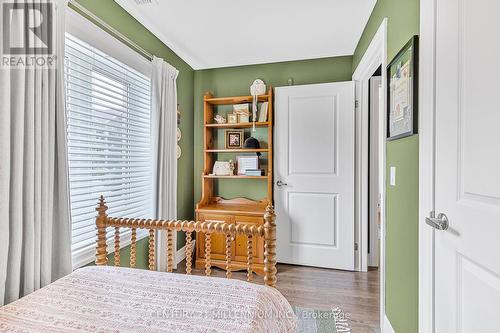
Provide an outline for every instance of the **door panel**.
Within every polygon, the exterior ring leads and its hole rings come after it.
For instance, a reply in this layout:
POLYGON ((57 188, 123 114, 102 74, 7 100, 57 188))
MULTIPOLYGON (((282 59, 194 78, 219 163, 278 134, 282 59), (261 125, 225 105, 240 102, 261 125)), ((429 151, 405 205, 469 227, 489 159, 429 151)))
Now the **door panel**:
POLYGON ((275 157, 275 180, 282 182, 275 187, 275 203, 277 211, 277 254, 279 262, 350 270, 354 268, 354 84, 350 82, 333 83, 276 88, 275 157))
POLYGON ((337 154, 338 149, 337 144, 336 135, 338 135, 338 124, 336 102, 336 95, 328 96, 304 96, 290 97, 288 113, 288 132, 289 146, 288 155, 289 175, 336 174, 336 166, 338 161, 337 154))
POLYGON ((337 205, 337 194, 311 193, 303 193, 289 192, 287 206, 288 204, 290 216, 293 216, 290 222, 290 243, 299 245, 302 244, 315 245, 329 247, 336 247, 338 234, 337 205), (321 233, 317 232, 321 229, 321 233))
MULTIPOLYGON (((243 235, 236 235, 235 247, 235 261, 247 262, 247 236, 243 235)), ((263 259, 264 240, 260 237, 254 236, 253 241, 253 263, 263 263, 264 257, 263 259)), ((245 224, 249 226, 253 225, 257 226, 265 224, 261 217, 241 216, 235 216, 235 220, 237 225, 245 225, 245 224)))
MULTIPOLYGON (((226 238, 224 234, 218 233, 211 233, 211 259, 220 260, 226 260, 226 238)), ((233 217, 229 215, 205 214, 200 214, 200 221, 209 222, 217 222, 234 223, 233 217)), ((200 236, 200 250, 201 258, 205 258, 205 237, 203 233, 201 238, 200 236)), ((234 253, 235 247, 234 242, 232 242, 231 249, 231 255, 233 259, 234 253)))
POLYGON ((478 70, 478 66, 490 64, 500 58, 500 44, 490 42, 497 39, 500 28, 500 2, 484 0, 439 0, 437 4, 436 51, 436 169, 435 206, 438 213, 444 212, 449 218, 449 230, 436 232, 435 285, 436 332, 500 332, 500 261, 498 257, 500 250, 500 160, 500 99, 496 98, 500 73, 499 66, 489 66, 483 70, 478 70))

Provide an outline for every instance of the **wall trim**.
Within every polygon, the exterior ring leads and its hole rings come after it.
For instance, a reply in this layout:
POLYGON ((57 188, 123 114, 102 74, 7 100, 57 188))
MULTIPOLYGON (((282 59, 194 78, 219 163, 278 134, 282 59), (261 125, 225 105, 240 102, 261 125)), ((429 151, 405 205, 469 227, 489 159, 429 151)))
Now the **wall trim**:
POLYGON ((436 26, 436 10, 437 0, 421 0, 420 2, 419 73, 419 182, 419 291, 418 320, 420 333, 431 333, 435 332, 434 314, 435 310, 434 297, 434 230, 423 222, 430 211, 434 211, 434 202, 435 130, 435 60, 436 40, 435 36, 436 26))
POLYGON ((381 333, 395 333, 395 331, 387 316, 384 316, 382 327, 381 333))
MULTIPOLYGON (((368 144, 368 115, 369 105, 368 101, 369 91, 369 80, 372 75, 379 66, 386 67, 387 57, 387 18, 384 18, 369 46, 359 63, 352 77, 356 84, 356 99, 358 102, 358 107, 356 111, 356 180, 355 184, 356 188, 356 236, 359 246, 359 250, 356 257, 358 271, 367 271, 368 264, 368 215, 366 207, 368 207, 368 153, 369 149, 368 144)), ((380 131, 384 136, 383 142, 378 142, 384 147, 380 147, 381 156, 381 160, 385 160, 385 116, 384 120, 380 125, 380 131)), ((386 82, 386 73, 382 69, 382 81, 383 99, 382 103, 385 110, 386 103, 386 88, 384 82, 386 82)), ((385 198, 385 182, 380 182, 382 198, 381 206, 382 210, 381 215, 385 216, 384 206, 385 198)), ((380 170, 383 174, 381 180, 385 180, 385 164, 380 166, 380 170)))
MULTIPOLYGON (((359 247, 355 257, 356 266, 358 271, 367 271, 368 253, 368 211, 365 207, 368 207, 368 141, 369 79, 380 65, 382 66, 382 91, 383 97, 381 102, 382 110, 386 110, 387 91, 386 87, 387 45, 387 18, 384 18, 375 35, 353 74, 353 78, 356 82, 356 97, 358 104, 356 119, 356 157, 357 161, 356 170, 356 228, 356 237, 359 247)), ((380 209, 380 259, 379 266, 380 288, 380 323, 384 323, 385 313, 385 257, 386 211, 385 207, 386 195, 385 175, 386 165, 386 147, 385 143, 386 123, 385 112, 380 112, 379 117, 379 155, 380 209)))

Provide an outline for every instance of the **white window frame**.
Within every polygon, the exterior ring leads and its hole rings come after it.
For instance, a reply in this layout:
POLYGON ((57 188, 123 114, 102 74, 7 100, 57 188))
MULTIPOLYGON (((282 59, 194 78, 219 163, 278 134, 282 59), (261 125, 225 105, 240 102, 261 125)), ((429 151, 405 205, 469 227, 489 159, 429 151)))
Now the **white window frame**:
MULTIPOLYGON (((149 61, 127 46, 77 13, 72 10, 69 7, 66 11, 66 32, 94 47, 150 78, 152 73, 152 67, 149 61)), ((72 254, 73 269, 87 265, 95 260, 95 248, 90 248, 72 254)), ((131 231, 121 233, 120 240, 120 247, 122 248, 131 244, 131 231)), ((148 231, 144 229, 137 229, 137 241, 138 241, 148 236, 148 231)), ((107 250, 108 254, 114 252, 114 242, 112 238, 107 240, 107 250)), ((98 199, 96 197, 96 205, 98 199)))

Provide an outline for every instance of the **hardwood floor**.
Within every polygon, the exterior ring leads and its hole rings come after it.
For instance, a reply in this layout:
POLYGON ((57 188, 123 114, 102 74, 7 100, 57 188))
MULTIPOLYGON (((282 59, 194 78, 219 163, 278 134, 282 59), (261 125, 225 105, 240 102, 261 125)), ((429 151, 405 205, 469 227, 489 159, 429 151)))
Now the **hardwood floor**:
MULTIPOLYGON (((349 318, 351 328, 353 333, 372 333, 379 332, 379 275, 377 270, 371 270, 366 273, 335 270, 298 266, 279 264, 277 288, 293 306, 323 310, 329 310, 335 307, 340 307, 349 318)), ((233 278, 237 279, 246 280, 246 271, 233 272, 233 278)), ((213 267, 212 276, 225 277, 225 271, 213 267)), ((254 276, 254 282, 263 284, 262 276, 254 276)), ((205 275, 203 270, 193 270, 193 275, 205 275)), ((179 272, 184 272, 185 264, 181 262, 179 272)))

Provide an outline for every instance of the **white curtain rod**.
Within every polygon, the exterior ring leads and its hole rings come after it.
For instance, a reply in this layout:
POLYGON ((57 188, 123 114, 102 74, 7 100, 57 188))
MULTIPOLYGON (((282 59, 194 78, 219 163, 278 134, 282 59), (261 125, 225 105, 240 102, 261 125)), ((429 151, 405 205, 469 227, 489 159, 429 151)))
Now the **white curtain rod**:
POLYGON ((149 60, 153 60, 153 55, 121 33, 112 27, 97 16, 86 8, 74 0, 69 0, 70 9, 71 8, 81 15, 82 14, 91 18, 94 22, 96 24, 121 41, 136 51, 149 60))

